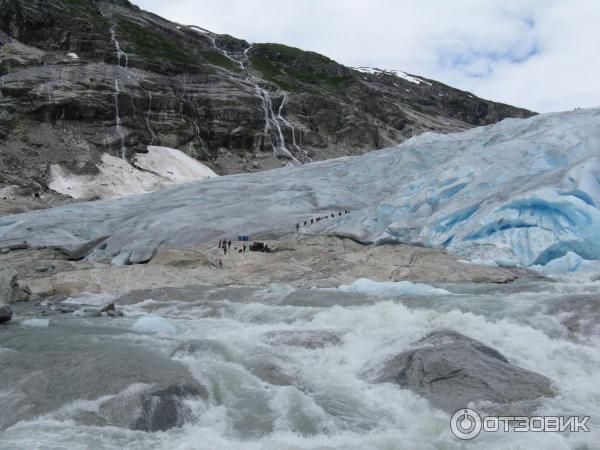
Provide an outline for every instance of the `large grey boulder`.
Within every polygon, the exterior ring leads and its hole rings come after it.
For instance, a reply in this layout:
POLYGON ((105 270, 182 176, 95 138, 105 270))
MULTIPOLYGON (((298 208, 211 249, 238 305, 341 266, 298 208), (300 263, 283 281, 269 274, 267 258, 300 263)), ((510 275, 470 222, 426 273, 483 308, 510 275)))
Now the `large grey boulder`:
POLYGON ((78 423, 97 426, 112 426, 147 431, 161 431, 180 426, 194 418, 193 410, 188 406, 190 401, 205 401, 208 397, 208 391, 189 372, 183 365, 157 352, 109 339, 99 342, 83 328, 63 329, 56 326, 45 329, 36 330, 37 336, 31 336, 32 332, 19 327, 2 342, 5 349, 0 366, 0 386, 11 386, 12 390, 2 400, 0 411, 0 431, 22 420, 29 420, 43 414, 58 415, 59 419, 73 420, 78 423), (105 398, 95 411, 63 407, 78 400, 94 400, 105 398))
POLYGON ((495 405, 504 405, 511 411, 515 411, 515 403, 526 404, 539 398, 553 395, 550 379, 512 364, 501 353, 475 340, 454 331, 443 330, 432 333, 415 343, 416 348, 398 355, 386 362, 375 380, 379 382, 393 382, 426 398, 435 406, 449 412, 468 406, 469 402, 487 401, 495 405))

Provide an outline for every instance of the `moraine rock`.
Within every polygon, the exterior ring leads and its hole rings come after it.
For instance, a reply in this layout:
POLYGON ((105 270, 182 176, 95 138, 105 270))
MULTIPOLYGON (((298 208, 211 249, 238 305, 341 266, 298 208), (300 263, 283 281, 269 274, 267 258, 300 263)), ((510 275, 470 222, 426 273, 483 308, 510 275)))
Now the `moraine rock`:
POLYGON ((387 361, 376 378, 375 382, 392 382, 428 399, 434 406, 450 413, 467 406, 472 402, 484 401, 514 411, 542 397, 552 396, 551 381, 546 377, 511 364, 501 353, 475 340, 454 331, 442 330, 430 334, 415 343, 415 349, 400 354, 387 361))

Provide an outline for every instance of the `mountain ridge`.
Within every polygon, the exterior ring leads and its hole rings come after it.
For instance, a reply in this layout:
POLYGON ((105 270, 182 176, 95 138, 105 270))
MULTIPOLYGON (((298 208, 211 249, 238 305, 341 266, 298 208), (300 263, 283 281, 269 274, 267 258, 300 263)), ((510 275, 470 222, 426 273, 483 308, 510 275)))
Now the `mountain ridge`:
POLYGON ((103 153, 133 161, 136 154, 147 152, 148 144, 174 148, 206 163, 219 174, 247 172, 365 152, 396 144, 425 131, 450 132, 493 123, 506 117, 529 117, 533 112, 481 99, 474 95, 413 74, 403 78, 388 72, 366 73, 341 65, 325 56, 279 44, 267 43, 251 44, 231 36, 216 34, 199 27, 174 23, 141 9, 126 0, 0 0, 0 186, 18 185, 40 194, 48 193, 50 168, 57 165, 77 175, 97 175, 103 153), (426 81, 415 84, 409 77, 426 81))

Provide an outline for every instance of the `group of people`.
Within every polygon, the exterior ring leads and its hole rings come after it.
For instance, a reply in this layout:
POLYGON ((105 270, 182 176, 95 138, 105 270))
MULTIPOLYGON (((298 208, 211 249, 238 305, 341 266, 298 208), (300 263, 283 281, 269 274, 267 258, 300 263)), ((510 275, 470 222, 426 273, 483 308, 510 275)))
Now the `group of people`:
MULTIPOLYGON (((336 217, 335 213, 331 213, 331 215, 320 216, 316 218, 311 218, 309 221, 308 219, 303 222, 304 227, 306 227, 313 224, 318 223, 331 217, 331 218, 335 218, 336 217)), ((345 210, 342 212, 338 212, 338 217, 341 217, 342 215, 349 214, 350 210, 345 210)), ((297 222, 296 227, 296 231, 299 232, 301 224, 297 222)))
MULTIPOLYGON (((222 239, 224 240, 219 240, 218 244, 218 248, 221 249, 222 247, 224 255, 226 255, 228 250, 231 251, 232 241, 230 240, 222 239)), ((246 251, 247 247, 245 244, 239 249, 239 253, 247 252, 246 251)), ((236 246, 233 250, 238 250, 236 246)))
MULTIPOLYGON (((270 253, 271 249, 268 245, 262 242, 254 242, 248 247, 244 243, 238 250, 238 246, 234 247, 234 251, 238 251, 238 253, 245 253, 249 249, 250 251, 270 253)), ((226 255, 228 251, 231 252, 232 240, 223 239, 218 241, 218 248, 223 250, 223 254, 226 255)), ((221 268, 223 266, 223 262, 220 257, 218 263, 221 268)))

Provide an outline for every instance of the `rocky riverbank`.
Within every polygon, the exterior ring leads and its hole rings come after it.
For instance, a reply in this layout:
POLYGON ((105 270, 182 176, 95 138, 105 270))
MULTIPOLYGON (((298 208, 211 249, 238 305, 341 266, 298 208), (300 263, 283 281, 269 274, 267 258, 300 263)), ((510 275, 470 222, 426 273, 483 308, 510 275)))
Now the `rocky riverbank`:
POLYGON ((58 295, 71 296, 88 292, 122 294, 136 290, 194 286, 266 286, 272 283, 279 283, 306 288, 314 287, 327 288, 350 284, 361 277, 383 282, 391 281, 469 283, 509 283, 521 278, 535 278, 540 276, 526 269, 478 266, 458 259, 443 251, 402 245, 362 245, 351 240, 332 237, 305 237, 297 239, 284 239, 269 241, 270 253, 248 251, 239 253, 244 243, 234 242, 226 256, 216 245, 202 245, 182 250, 165 248, 160 250, 148 264, 119 266, 96 262, 70 260, 63 252, 56 250, 15 250, 0 256, 0 264, 14 267, 19 273, 20 279, 29 286, 35 298, 58 295))

